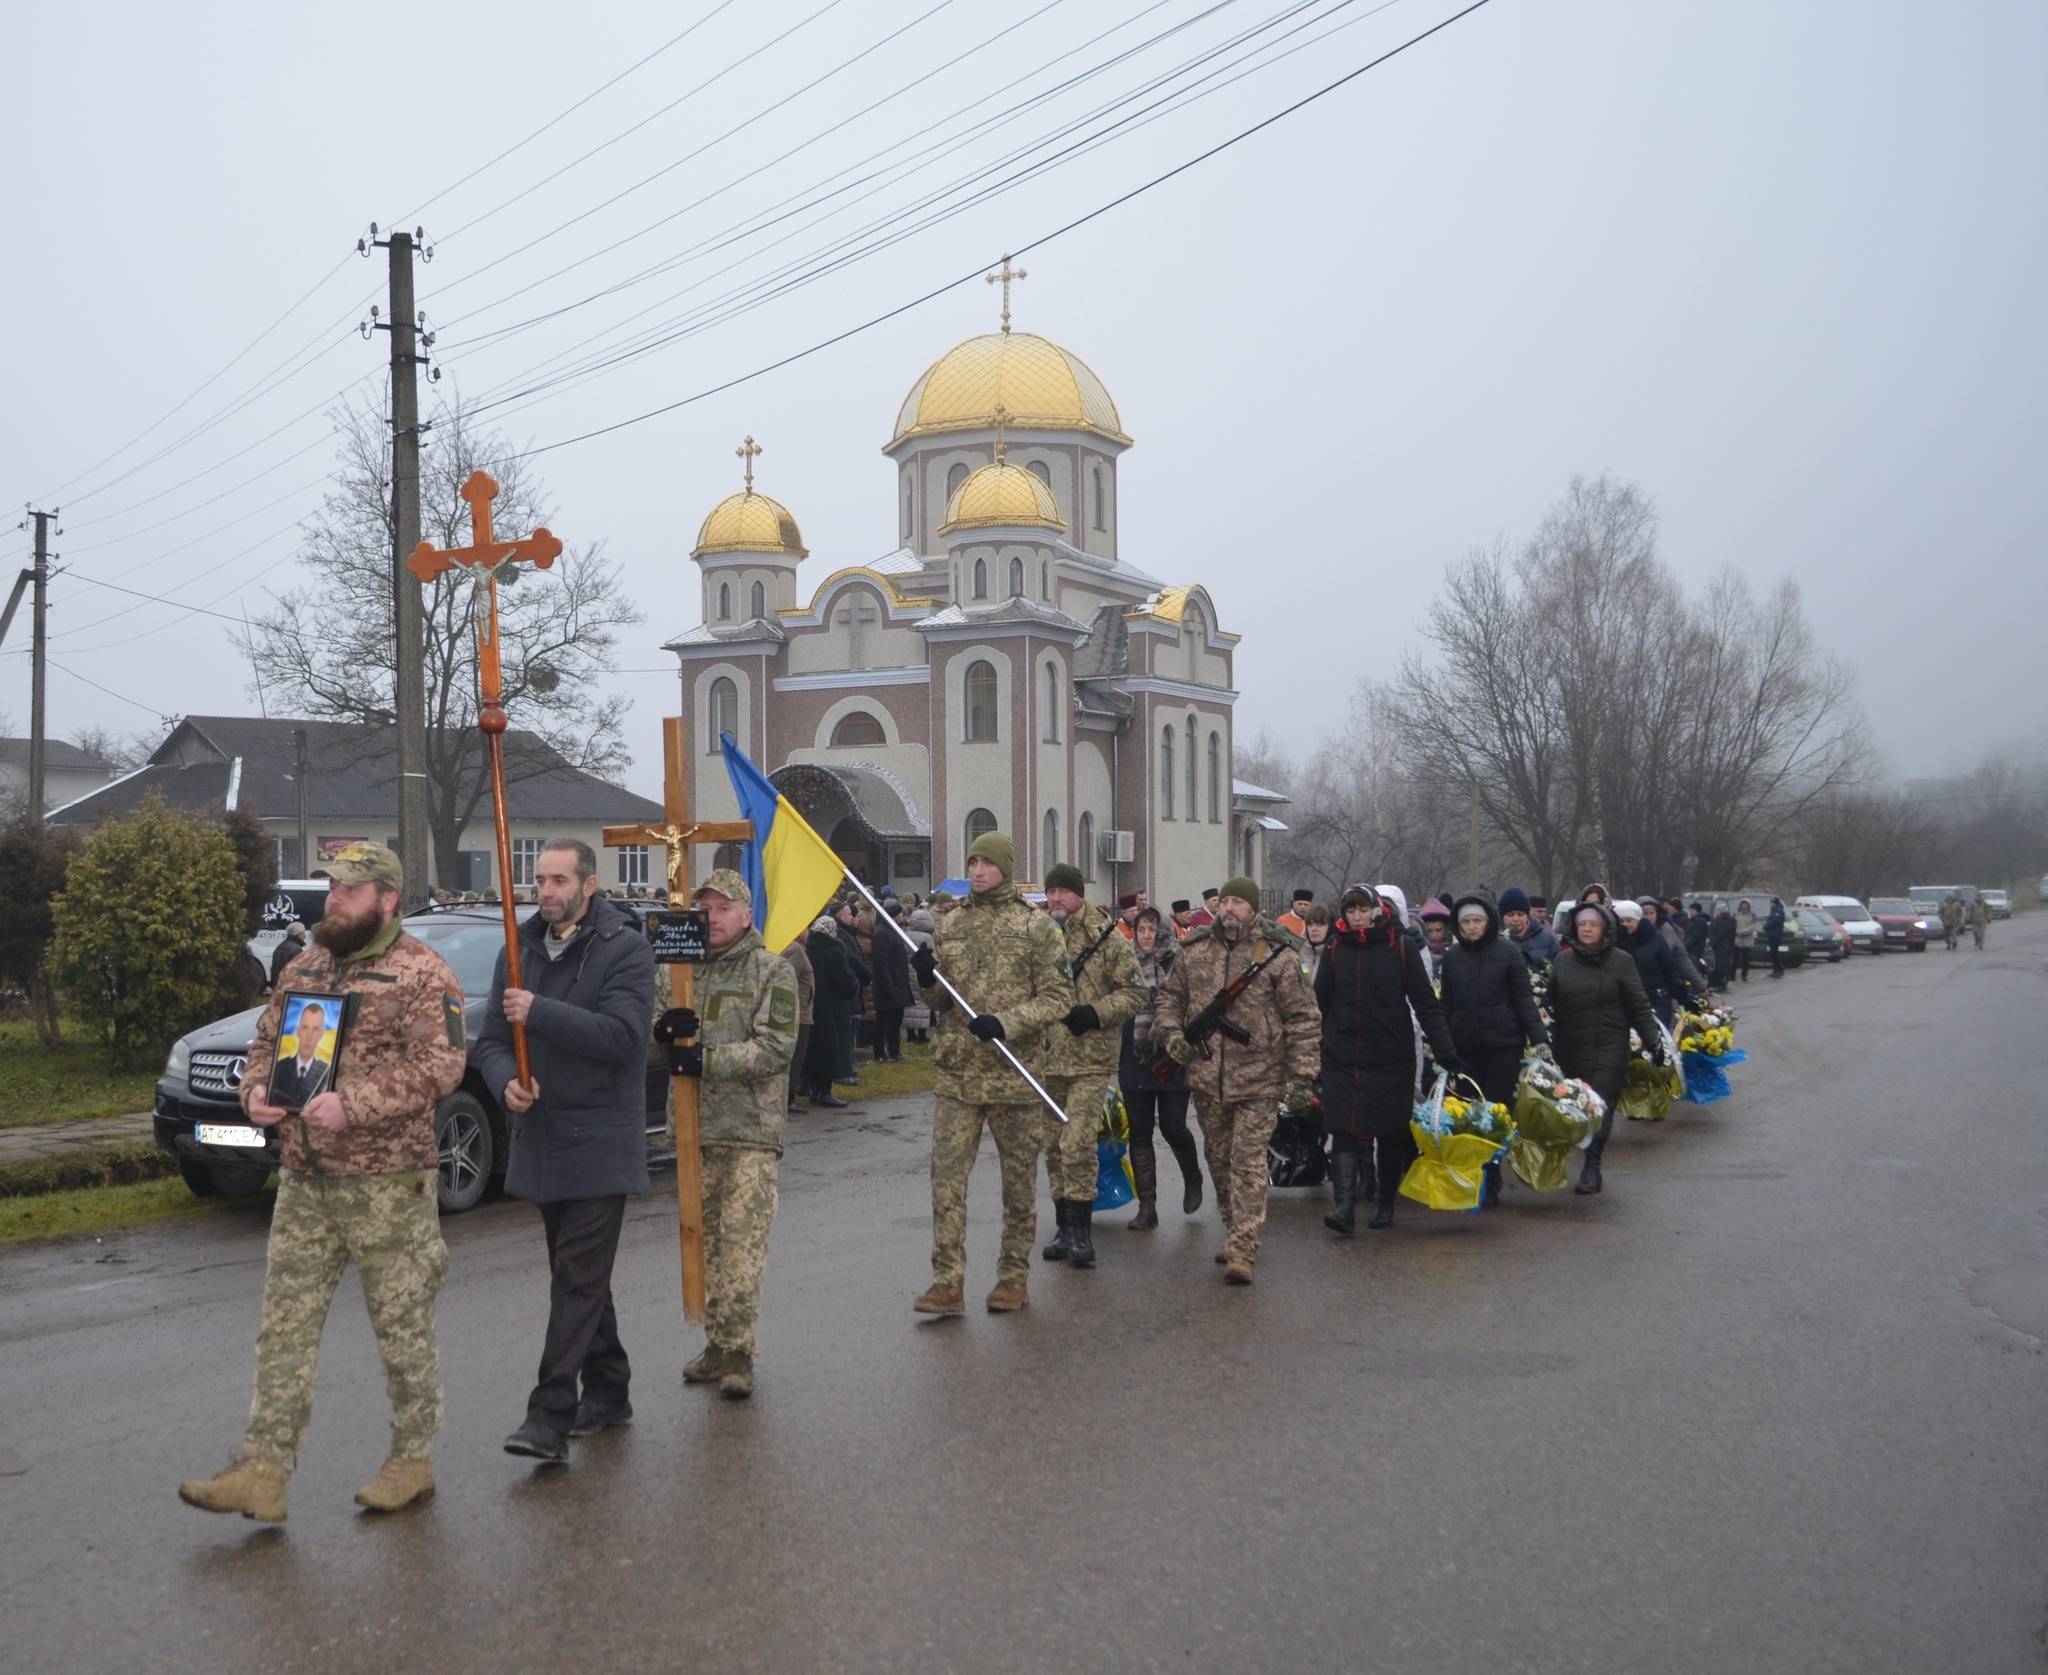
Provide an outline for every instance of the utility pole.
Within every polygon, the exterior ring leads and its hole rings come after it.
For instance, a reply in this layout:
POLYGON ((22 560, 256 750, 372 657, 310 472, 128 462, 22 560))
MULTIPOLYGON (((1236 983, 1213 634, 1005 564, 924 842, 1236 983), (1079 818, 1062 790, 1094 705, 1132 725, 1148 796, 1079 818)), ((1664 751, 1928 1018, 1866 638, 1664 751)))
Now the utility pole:
POLYGON ((366 257, 373 246, 389 250, 389 320, 378 320, 376 308, 362 330, 366 338, 375 330, 388 331, 391 339, 392 533, 391 583, 394 607, 398 833, 400 859, 406 881, 406 908, 428 899, 433 882, 428 800, 424 657, 424 593, 404 567, 420 538, 419 442, 422 428, 418 418, 418 371, 428 360, 420 351, 434 341, 415 305, 413 258, 417 247, 426 261, 432 258, 420 228, 410 234, 394 230, 381 239, 373 222, 368 240, 358 240, 358 251, 366 257))
POLYGON ((48 530, 58 513, 32 510, 28 513, 34 524, 34 561, 30 576, 32 590, 30 748, 28 795, 28 813, 33 822, 41 823, 45 808, 47 716, 46 699, 47 647, 47 587, 49 576, 48 530))
POLYGON ((310 876, 312 859, 309 849, 309 830, 307 814, 308 736, 305 728, 299 727, 292 730, 295 763, 294 770, 298 856, 297 877, 304 878, 310 876))

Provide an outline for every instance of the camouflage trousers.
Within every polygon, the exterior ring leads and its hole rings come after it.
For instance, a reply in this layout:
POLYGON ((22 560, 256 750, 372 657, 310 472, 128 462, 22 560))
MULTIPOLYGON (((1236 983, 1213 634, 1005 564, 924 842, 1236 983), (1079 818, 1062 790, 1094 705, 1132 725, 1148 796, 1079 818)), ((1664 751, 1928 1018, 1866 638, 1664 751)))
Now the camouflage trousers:
POLYGON ((935 1103, 931 1173, 933 1216, 932 1274, 937 1285, 957 1288, 963 1285, 967 1186, 985 1127, 994 1133, 1001 1172, 1003 1225, 997 1280, 1026 1278, 1036 1227, 1035 1186, 1039 1139, 1038 1106, 977 1104, 940 1094, 935 1103))
POLYGON ((354 1260, 379 1348, 393 1411, 391 1452, 404 1459, 429 1457, 443 1412, 435 1323, 436 1298, 448 1265, 432 1172, 320 1177, 284 1172, 273 1211, 256 1354, 255 1389, 247 1435, 248 1450, 291 1473, 310 1419, 321 1336, 333 1295, 348 1261, 354 1260))
POLYGON ((1228 1258, 1255 1261, 1259 1248, 1259 1232, 1265 1219, 1271 1175, 1268 1146, 1278 1123, 1278 1101, 1269 1098, 1198 1109, 1197 1118, 1203 1137, 1205 1155, 1226 1228, 1224 1249, 1228 1258))
POLYGON ((726 1145, 700 1147, 706 1263, 706 1338, 711 1347, 752 1357, 757 1353, 756 1335, 769 1233, 779 1204, 779 1154, 765 1149, 726 1145))
POLYGON ((1078 1077, 1041 1077, 1042 1084, 1067 1113, 1069 1121, 1062 1125, 1042 1103, 1033 1106, 1053 1199, 1094 1202, 1098 1169, 1097 1138, 1103 1112, 1103 1092, 1108 1078, 1097 1074, 1078 1077))

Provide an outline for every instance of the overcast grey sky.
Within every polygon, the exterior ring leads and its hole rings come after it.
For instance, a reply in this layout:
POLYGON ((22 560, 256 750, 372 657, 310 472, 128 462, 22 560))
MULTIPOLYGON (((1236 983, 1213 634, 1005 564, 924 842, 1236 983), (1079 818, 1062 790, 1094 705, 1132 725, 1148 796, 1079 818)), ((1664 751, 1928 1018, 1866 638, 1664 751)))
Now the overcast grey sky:
MULTIPOLYGON (((1499 0, 1220 157, 1027 256, 1016 321, 1079 352, 1108 383, 1136 445, 1122 465, 1122 552, 1166 580, 1206 582, 1241 645, 1239 725, 1306 739, 1335 720, 1356 677, 1389 670, 1452 555, 1499 532, 1525 534, 1575 470, 1634 478, 1660 505, 1665 557, 1698 578, 1732 562, 1762 591, 1791 575, 1831 644, 1855 664, 1880 745, 1910 775, 1972 757, 1979 741, 2041 728, 2043 283, 2048 9, 2034 0, 1908 5, 1842 0, 1499 0)), ((1283 12, 1259 72, 801 290, 504 417, 516 442, 548 443, 713 387, 976 269, 1253 123, 1459 9, 1456 0, 1234 0, 1005 0, 839 0, 743 0, 467 184, 443 190, 715 7, 716 1, 348 9, 220 4, 69 6, 30 0, 8 14, 14 76, 0 113, 12 257, 0 274, 9 400, 0 405, 0 495, 63 505, 69 575, 53 589, 52 732, 254 707, 225 623, 178 607, 233 611, 292 581, 290 530, 327 458, 317 408, 386 352, 348 334, 381 286, 381 265, 352 260, 187 409, 97 471, 87 471, 218 371, 348 251, 365 222, 418 214, 439 253, 420 281, 448 377, 478 396, 687 284, 700 286, 647 321, 705 301, 1283 12), (966 106, 941 136, 1171 26, 1183 33, 774 250, 744 242, 500 341, 472 338, 590 296, 966 106), (310 347, 297 373, 153 465, 148 457, 310 347), (741 184, 735 179, 979 45, 966 59, 741 184), (470 228, 463 227, 646 118, 641 129, 470 228), (702 154, 551 237, 551 230, 698 148, 702 154), (554 279, 556 270, 679 210, 671 223, 554 279), (809 92, 796 91, 906 23, 909 31, 809 92), (652 113, 746 54, 747 63, 662 116, 652 113), (1040 66, 1127 18, 1131 25, 1039 75, 1040 66), (156 605, 87 584, 87 577, 175 597, 156 605)), ((893 472, 879 452, 909 383, 954 341, 995 324, 996 301, 978 279, 788 368, 540 461, 565 540, 605 539, 649 617, 631 668, 666 668, 659 642, 698 619, 690 544, 704 511, 736 484, 739 436, 763 441, 759 484, 795 511, 811 550, 805 586, 894 545, 893 472)), ((629 673, 636 786, 654 786, 672 675, 629 673)), ((0 656, 0 709, 26 730, 26 660, 0 656)))

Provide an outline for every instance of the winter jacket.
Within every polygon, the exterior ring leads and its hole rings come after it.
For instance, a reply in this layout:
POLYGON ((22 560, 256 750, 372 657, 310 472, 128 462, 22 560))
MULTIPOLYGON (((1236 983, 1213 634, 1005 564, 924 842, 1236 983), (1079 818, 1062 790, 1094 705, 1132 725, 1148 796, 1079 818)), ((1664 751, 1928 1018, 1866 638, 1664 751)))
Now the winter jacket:
POLYGON ((694 1003, 701 1017, 704 1058, 700 1089, 700 1142, 705 1147, 727 1146, 780 1153, 783 1147, 790 1069, 799 1030, 797 980, 787 961, 766 949, 757 931, 750 928, 722 953, 715 954, 698 970, 694 1003))
POLYGON ((1724 965, 1731 961, 1738 939, 1738 926, 1735 917, 1724 909, 1717 913, 1709 926, 1708 945, 1717 964, 1724 965))
POLYGON ((1097 1027, 1076 1035, 1061 1023, 1048 1031, 1034 1060, 1034 1069, 1055 1076, 1091 1077, 1106 1085, 1118 1068, 1124 1025, 1150 1004, 1150 988, 1141 977, 1133 943, 1115 934, 1115 922, 1100 909, 1086 903, 1061 926, 1064 954, 1073 980, 1076 1006, 1085 1004, 1097 1012, 1097 1027))
POLYGON ((1683 932, 1683 939, 1686 951, 1696 962, 1705 955, 1709 944, 1711 922, 1704 914, 1688 915, 1683 932))
POLYGON ((1622 947, 1620 927, 1610 909, 1601 908, 1608 939, 1591 952, 1574 943, 1566 948, 1553 967, 1550 1000, 1556 1061, 1567 1075, 1587 1081, 1610 1105, 1620 1095, 1631 1054, 1630 1029, 1661 1052, 1661 1035, 1631 950, 1622 947))
POLYGON ((1520 950, 1526 965, 1532 971, 1547 967, 1556 960, 1561 950, 1559 939, 1548 927, 1539 924, 1532 919, 1527 934, 1516 940, 1515 944, 1520 950))
POLYGON ((1754 940, 1758 922, 1754 910, 1738 908, 1734 914, 1738 946, 1746 947, 1751 946, 1754 940))
POLYGON ((1634 957, 1644 993, 1660 1017, 1668 1016, 1668 1010, 1674 1000, 1690 992, 1691 984, 1688 970, 1680 963, 1684 958, 1682 950, 1675 950, 1662 933, 1662 927, 1652 927, 1646 919, 1638 922, 1632 938, 1623 930, 1623 941, 1634 957))
MULTIPOLYGON (((929 911, 921 907, 909 913, 905 922, 913 943, 921 949, 932 946, 936 920, 929 911)), ((907 1031, 928 1031, 932 1022, 931 1011, 920 990, 913 983, 911 999, 905 1013, 904 1026, 907 1031)))
POLYGON ((815 974, 803 938, 799 938, 782 951, 782 957, 790 966, 797 982, 799 1028, 809 1028, 814 1020, 815 974))
POLYGON ((855 1074, 850 1025, 859 999, 860 985, 846 950, 846 938, 837 927, 831 932, 813 930, 804 944, 815 974, 813 1032, 808 1051, 808 1063, 814 1087, 829 1081, 850 1081, 855 1074))
POLYGON ((1412 945, 1399 922, 1383 915, 1361 932, 1337 924, 1316 975, 1315 996, 1321 1011, 1320 1054, 1322 1116, 1327 1131, 1355 1139, 1394 1139, 1406 1135, 1415 1102, 1416 1060, 1415 1022, 1419 1020, 1438 1062, 1454 1065, 1458 1059, 1443 1012, 1428 978, 1421 952, 1412 945))
POLYGON ((1151 1075, 1151 1066, 1162 1047, 1153 1030, 1158 990, 1171 973, 1179 954, 1178 945, 1162 935, 1149 956, 1131 949, 1147 994, 1142 1008, 1123 1028, 1118 1080, 1123 1090, 1156 1092, 1166 1086, 1151 1075))
MULTIPOLYGON (((975 892, 937 927, 933 951, 936 965, 977 1013, 994 1015, 1004 1028, 1006 1046, 1037 1075, 1047 1030, 1059 1029, 1076 1000, 1059 929, 1048 916, 1024 901, 1013 882, 1006 879, 992 889, 975 892)), ((933 1057, 938 1097, 978 1105, 1037 1105, 1037 1095, 995 1046, 972 1035, 965 1014, 943 987, 936 983, 925 990, 934 1018, 933 1057)))
POLYGON ((1764 921, 1764 933, 1767 946, 1776 949, 1782 942, 1786 931, 1787 913, 1781 904, 1774 903, 1764 921))
POLYGON ((1667 919, 1659 927, 1659 936, 1672 955, 1678 980, 1669 991, 1675 1000, 1695 991, 1704 991, 1706 984, 1706 973, 1696 962, 1681 928, 1667 919))
POLYGON ((273 952, 269 970, 269 983, 272 988, 278 987, 285 970, 295 958, 306 951, 309 945, 308 940, 287 935, 282 938, 273 952))
POLYGON ((1518 1052, 1526 1044, 1547 1047, 1549 1038, 1536 1008, 1527 965, 1515 944, 1503 937, 1498 909, 1490 895, 1479 893, 1461 896, 1453 905, 1454 915, 1471 902, 1485 908, 1488 925, 1478 940, 1470 943, 1459 937, 1443 964, 1439 996, 1458 1055, 1472 1066, 1504 1049, 1518 1052))
POLYGON ((875 1010, 879 1012, 904 1010, 912 1003, 913 989, 909 965, 909 949, 901 936, 887 924, 876 923, 872 939, 872 985, 875 1010))
POLYGON ((1317 1073, 1319 1016, 1314 996, 1300 978, 1298 941, 1263 917, 1230 941, 1218 923, 1190 933, 1168 978, 1161 984, 1155 1006, 1153 1036, 1162 1044, 1201 1012, 1234 977, 1256 962, 1274 954, 1229 1012, 1230 1021, 1252 1037, 1246 1045, 1218 1033, 1211 1035, 1184 1067, 1181 1081, 1203 1110, 1219 1110, 1224 1104, 1277 1100, 1293 1087, 1311 1084, 1317 1073))
MULTIPOLYGON (((540 1204, 647 1191, 647 1049, 655 992, 655 959, 637 917, 604 896, 595 896, 568 947, 551 959, 544 943, 549 927, 537 912, 519 930, 523 985, 535 996, 525 1024, 532 1073, 540 1088, 539 1101, 525 1114, 507 1113, 511 1139, 505 1191, 540 1204)), ((511 1031, 502 1008, 507 963, 501 952, 475 1055, 478 1070, 494 1096, 517 1074, 511 1031)))

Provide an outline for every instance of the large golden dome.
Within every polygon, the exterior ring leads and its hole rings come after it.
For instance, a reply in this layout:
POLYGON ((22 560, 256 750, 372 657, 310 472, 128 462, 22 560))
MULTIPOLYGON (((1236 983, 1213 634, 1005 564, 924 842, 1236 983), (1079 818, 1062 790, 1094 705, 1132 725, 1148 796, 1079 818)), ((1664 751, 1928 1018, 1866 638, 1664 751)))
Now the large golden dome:
POLYGON ((797 524, 790 512, 775 499, 750 490, 726 497, 704 519, 692 557, 729 552, 779 552, 798 558, 808 556, 797 524))
POLYGON ((951 498, 938 532, 941 537, 960 531, 986 528, 1041 527, 1063 532, 1065 526, 1051 491, 1033 471, 1000 462, 980 467, 964 479, 951 498))
POLYGON ((1007 424, 1021 429, 1089 431, 1128 446, 1114 402, 1098 377, 1079 357, 1044 338, 1030 334, 997 332, 970 338, 941 357, 914 383, 899 412, 891 444, 913 437, 992 428, 998 403, 1007 409, 1007 424))

